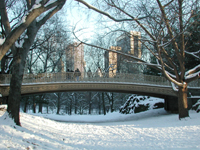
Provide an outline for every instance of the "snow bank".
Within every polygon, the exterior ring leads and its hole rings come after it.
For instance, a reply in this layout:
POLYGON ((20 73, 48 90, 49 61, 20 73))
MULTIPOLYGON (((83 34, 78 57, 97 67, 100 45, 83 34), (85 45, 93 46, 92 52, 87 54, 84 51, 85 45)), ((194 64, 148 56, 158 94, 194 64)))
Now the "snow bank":
POLYGON ((20 113, 22 127, 14 126, 12 120, 9 118, 7 113, 0 117, 0 149, 3 150, 11 149, 30 150, 34 149, 41 150, 45 149, 52 150, 58 149, 59 150, 63 149, 72 150, 81 150, 85 149, 90 150, 107 150, 119 150, 123 149, 126 150, 131 149, 144 150, 153 149, 151 150, 160 149, 170 149, 174 150, 181 149, 200 149, 200 118, 199 120, 200 115, 194 111, 190 111, 190 118, 183 119, 180 121, 177 114, 170 114, 161 109, 157 109, 135 114, 131 114, 125 115, 117 113, 105 115, 84 116, 52 115, 36 114, 37 116, 30 114, 20 113), (59 122, 44 118, 45 117, 68 122, 59 122), (81 123, 79 122, 85 121, 85 123, 81 123))

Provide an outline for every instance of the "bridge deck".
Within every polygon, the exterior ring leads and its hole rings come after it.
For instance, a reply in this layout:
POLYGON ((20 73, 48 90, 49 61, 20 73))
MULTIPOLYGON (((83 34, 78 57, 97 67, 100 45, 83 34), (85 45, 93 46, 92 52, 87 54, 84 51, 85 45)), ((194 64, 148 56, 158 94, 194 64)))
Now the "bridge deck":
MULTIPOLYGON (((23 79, 23 83, 39 83, 46 82, 44 83, 51 82, 73 82, 78 80, 79 81, 83 81, 88 82, 86 81, 93 82, 126 82, 135 83, 148 84, 165 85, 163 86, 169 85, 170 87, 170 82, 165 78, 164 77, 148 75, 140 74, 117 73, 113 74, 109 73, 95 73, 89 72, 86 74, 80 74, 72 72, 62 72, 60 73, 50 73, 30 74, 24 74, 23 79)), ((0 84, 9 84, 12 75, 10 74, 6 74, 2 75, 1 73, 0 78, 0 84)), ((190 87, 200 87, 200 80, 197 80, 190 83, 189 84, 190 87)))
MULTIPOLYGON (((108 74, 104 73, 104 74, 95 73, 79 74, 69 72, 67 73, 55 73, 31 74, 26 74, 23 76, 22 93, 23 94, 47 92, 59 91, 80 90, 99 90, 114 91, 135 92, 139 93, 143 92, 146 93, 170 95, 176 96, 178 94, 173 91, 171 87, 170 82, 163 77, 146 75, 142 74, 124 74, 126 73, 108 74)), ((9 83, 12 75, 0 75, 1 82, 0 85, 0 91, 3 96, 7 96, 9 89, 9 83)), ((200 87, 199 79, 198 82, 194 82, 189 84, 190 87, 200 87)))

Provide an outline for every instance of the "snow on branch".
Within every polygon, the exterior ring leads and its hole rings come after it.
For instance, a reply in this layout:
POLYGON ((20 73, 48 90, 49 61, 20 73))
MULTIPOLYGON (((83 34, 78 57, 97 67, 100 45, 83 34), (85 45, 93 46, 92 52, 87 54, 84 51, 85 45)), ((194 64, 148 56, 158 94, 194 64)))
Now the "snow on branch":
POLYGON ((191 55, 196 58, 199 59, 200 59, 200 57, 197 55, 200 54, 200 50, 196 51, 198 52, 191 52, 185 51, 185 53, 191 55))
POLYGON ((54 97, 58 97, 59 96, 55 93, 52 93, 56 96, 54 97))
POLYGON ((199 72, 200 70, 200 64, 198 65, 193 68, 189 70, 185 73, 185 75, 188 79, 193 73, 193 75, 199 72))
POLYGON ((172 88, 173 90, 178 92, 178 87, 172 82, 171 81, 172 88))
MULTIPOLYGON (((163 72, 167 79, 171 82, 178 86, 182 87, 184 85, 180 82, 176 81, 176 77, 177 76, 173 75, 167 71, 165 70, 163 70, 163 72)), ((173 87, 172 86, 172 88, 173 88, 173 87)))
POLYGON ((90 9, 91 9, 97 12, 106 16, 112 20, 116 21, 117 22, 129 21, 138 20, 138 17, 136 20, 136 18, 132 18, 128 19, 127 18, 123 19, 117 19, 110 15, 109 13, 102 11, 95 7, 91 5, 83 0, 74 0, 81 3, 90 9))
POLYGON ((189 74, 189 75, 184 78, 189 81, 190 80, 196 78, 200 78, 200 71, 197 72, 192 74, 189 74))
POLYGON ((10 69, 11 63, 12 65, 13 58, 11 58, 8 63, 7 65, 7 69, 3 72, 7 73, 8 73, 8 72, 10 69))
POLYGON ((41 0, 36 0, 34 5, 32 7, 28 12, 29 13, 27 13, 23 16, 20 24, 19 25, 26 22, 26 19, 27 17, 30 13, 31 12, 35 9, 36 9, 42 6, 40 3, 41 3, 41 0))
POLYGON ((46 7, 51 4, 57 1, 58 0, 50 0, 45 4, 45 8, 46 7))

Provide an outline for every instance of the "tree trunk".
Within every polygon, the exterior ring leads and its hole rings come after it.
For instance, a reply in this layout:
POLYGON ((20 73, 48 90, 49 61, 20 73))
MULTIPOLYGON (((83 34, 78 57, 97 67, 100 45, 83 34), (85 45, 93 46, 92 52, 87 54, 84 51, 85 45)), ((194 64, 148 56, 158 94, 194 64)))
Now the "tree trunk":
POLYGON ((77 103, 77 94, 75 92, 74 94, 75 106, 74 105, 75 110, 75 114, 77 114, 77 106, 78 108, 77 103))
POLYGON ((25 63, 25 59, 21 53, 20 54, 21 50, 19 48, 13 59, 14 62, 12 72, 12 76, 10 84, 10 88, 8 102, 8 112, 13 119, 16 124, 17 125, 21 126, 20 121, 19 112, 20 114, 20 109, 21 91, 21 87, 23 76, 24 69, 25 63))
POLYGON ((187 96, 187 85, 183 86, 185 87, 179 87, 178 96, 178 103, 179 115, 179 119, 187 117, 189 117, 188 109, 187 96))
POLYGON ((104 92, 102 92, 102 97, 103 109, 104 115, 106 115, 106 109, 104 97, 104 92))
MULTIPOLYGON (((24 24, 19 28, 17 30, 15 36, 14 36, 10 38, 10 42, 7 42, 7 51, 5 47, 4 48, 4 52, 6 53, 11 47, 11 45, 14 45, 15 38, 18 38, 25 30, 27 26, 27 30, 26 33, 28 38, 25 38, 23 44, 23 48, 13 48, 11 49, 13 54, 13 63, 12 76, 10 84, 10 88, 8 102, 8 111, 10 115, 14 120, 14 122, 18 125, 20 125, 20 120, 19 111, 20 107, 21 91, 21 86, 23 77, 24 69, 26 61, 25 61, 29 50, 34 41, 36 34, 40 27, 58 11, 61 9, 65 2, 61 1, 61 4, 56 6, 56 8, 51 11, 42 19, 38 22, 37 23, 35 19, 38 15, 36 11, 36 14, 33 14, 33 17, 29 17, 28 21, 24 24)), ((6 5, 2 3, 2 7, 6 5)), ((8 21, 8 19, 4 19, 4 21, 8 21)), ((3 23, 5 25, 4 27, 8 27, 9 25, 7 26, 3 23)), ((6 29, 7 32, 10 29, 6 29)), ((19 41, 20 43, 23 41, 19 41)), ((39 15, 41 14, 40 12, 39 15)))
MULTIPOLYGON (((8 111, 10 115, 14 120, 14 122, 18 125, 20 125, 20 119, 19 112, 20 108, 21 92, 21 88, 23 77, 24 70, 26 62, 26 58, 28 54, 28 52, 33 42, 38 29, 36 29, 33 25, 37 22, 33 21, 29 27, 28 26, 27 31, 28 39, 24 39, 23 48, 12 48, 13 58, 13 62, 12 75, 10 84, 10 88, 8 102, 8 111)), ((22 42, 21 40, 20 42, 22 42)))
POLYGON ((48 104, 46 105, 47 113, 48 115, 48 104))
POLYGON ((98 93, 99 97, 98 105, 99 109, 99 116, 101 113, 101 98, 100 93, 98 93))
POLYGON ((43 94, 39 96, 39 103, 38 101, 39 105, 39 113, 42 113, 43 101, 44 97, 43 94))
POLYGON ((66 111, 66 114, 69 114, 68 108, 67 104, 65 107, 66 111))
POLYGON ((114 94, 112 92, 111 104, 111 112, 115 111, 114 110, 113 105, 114 107, 114 97, 113 96, 114 94))
POLYGON ((69 115, 73 114, 72 113, 72 98, 70 98, 70 104, 69 111, 69 115))
POLYGON ((28 112, 27 111, 28 99, 29 98, 25 98, 24 109, 24 113, 28 112))
POLYGON ((33 113, 36 113, 36 105, 35 100, 35 96, 33 96, 33 113))
POLYGON ((88 93, 89 106, 89 114, 91 114, 91 107, 92 103, 91 98, 91 92, 88 93))
POLYGON ((1 74, 5 74, 6 59, 5 56, 4 56, 1 61, 1 74))
POLYGON ((57 114, 59 114, 60 110, 60 101, 61 93, 57 93, 58 96, 57 99, 58 97, 57 102, 57 114))
POLYGON ((42 112, 43 103, 41 102, 39 102, 39 113, 43 113, 42 112))

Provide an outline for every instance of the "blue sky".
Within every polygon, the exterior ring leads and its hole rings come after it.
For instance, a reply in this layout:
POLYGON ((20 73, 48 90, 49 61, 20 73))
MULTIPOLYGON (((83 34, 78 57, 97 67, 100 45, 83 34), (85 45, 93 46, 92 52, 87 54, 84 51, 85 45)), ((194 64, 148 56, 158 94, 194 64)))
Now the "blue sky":
MULTIPOLYGON (((92 13, 92 15, 92 17, 88 17, 88 9, 84 6, 81 4, 79 4, 73 0, 70 0, 66 2, 66 4, 63 9, 66 11, 67 15, 67 20, 69 21, 72 28, 71 31, 76 26, 75 30, 77 35, 78 35, 81 40, 85 39, 89 39, 93 34, 94 28, 94 20, 95 12, 90 11, 89 13, 92 13)), ((86 2, 91 2, 91 0, 90 0, 86 2)))

